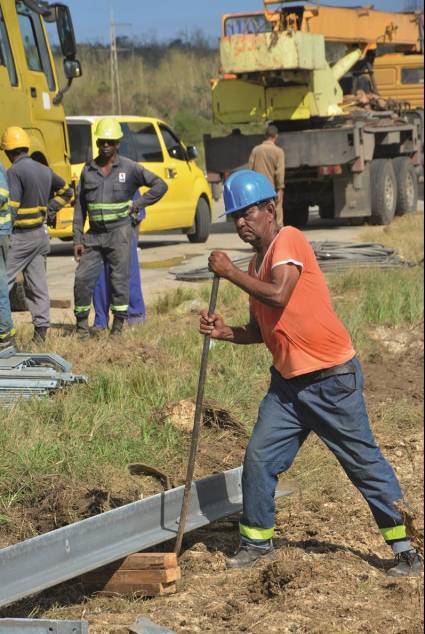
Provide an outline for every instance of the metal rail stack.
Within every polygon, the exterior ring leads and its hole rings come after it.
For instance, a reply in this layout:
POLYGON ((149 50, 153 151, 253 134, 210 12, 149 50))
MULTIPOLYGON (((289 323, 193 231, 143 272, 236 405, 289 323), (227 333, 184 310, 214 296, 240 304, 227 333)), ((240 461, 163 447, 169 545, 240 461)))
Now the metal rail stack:
MULTIPOLYGON (((388 248, 381 244, 369 243, 334 242, 327 241, 311 243, 320 267, 323 272, 338 272, 349 269, 365 268, 369 267, 388 268, 414 266, 414 264, 403 259, 392 249, 388 248)), ((180 281, 194 282, 212 279, 213 275, 206 266, 198 269, 190 269, 190 265, 185 267, 180 267, 170 270, 171 274, 175 275, 176 279, 180 281)), ((233 263, 243 271, 247 271, 249 263, 252 258, 252 254, 241 258, 234 259, 233 263)))
POLYGON ((38 398, 45 397, 76 383, 87 383, 87 376, 73 374, 71 364, 58 355, 51 353, 17 353, 12 347, 0 352, 0 406, 12 406, 18 399, 38 398))

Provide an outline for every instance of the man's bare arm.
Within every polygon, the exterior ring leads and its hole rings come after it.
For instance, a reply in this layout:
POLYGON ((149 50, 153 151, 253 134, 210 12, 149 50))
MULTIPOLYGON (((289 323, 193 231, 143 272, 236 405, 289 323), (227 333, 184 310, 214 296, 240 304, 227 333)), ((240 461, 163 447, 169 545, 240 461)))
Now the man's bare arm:
POLYGON ((249 323, 243 326, 231 326, 227 325, 219 314, 214 314, 209 318, 207 310, 201 311, 200 326, 200 330, 201 334, 210 336, 215 339, 226 341, 236 344, 242 345, 257 344, 263 343, 263 339, 258 325, 252 315, 249 323))
POLYGON ((271 283, 261 281, 242 271, 235 266, 225 253, 219 251, 215 251, 211 253, 209 260, 209 266, 210 270, 222 277, 230 281, 250 295, 265 304, 277 308, 285 308, 300 277, 300 272, 297 266, 290 264, 283 264, 273 269, 271 275, 272 279, 271 283))

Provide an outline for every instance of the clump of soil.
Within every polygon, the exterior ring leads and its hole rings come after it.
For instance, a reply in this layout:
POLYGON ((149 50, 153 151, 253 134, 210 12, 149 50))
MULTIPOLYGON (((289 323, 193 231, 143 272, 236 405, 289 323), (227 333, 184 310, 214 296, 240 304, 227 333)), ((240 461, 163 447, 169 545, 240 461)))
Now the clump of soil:
MULTIPOLYGON (((209 429, 224 430, 229 430, 234 433, 246 436, 247 432, 245 426, 232 415, 231 413, 212 401, 208 401, 203 404, 202 415, 203 426, 209 429)), ((165 423, 169 423, 177 429, 186 433, 191 433, 193 428, 193 424, 196 406, 194 400, 188 399, 165 406, 159 413, 158 419, 165 423)))
POLYGON ((276 597, 284 593, 295 577, 295 567, 287 562, 281 560, 273 562, 268 565, 261 571, 259 580, 262 594, 267 597, 270 598, 276 597))

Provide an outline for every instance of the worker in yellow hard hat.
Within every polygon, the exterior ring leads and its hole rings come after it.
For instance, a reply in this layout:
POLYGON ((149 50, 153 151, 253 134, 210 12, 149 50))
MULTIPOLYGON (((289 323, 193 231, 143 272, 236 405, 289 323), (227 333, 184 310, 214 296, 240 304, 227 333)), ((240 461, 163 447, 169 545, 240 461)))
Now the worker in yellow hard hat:
POLYGON ((167 192, 167 185, 163 180, 137 163, 119 155, 119 148, 123 133, 121 126, 115 118, 104 118, 98 122, 95 132, 99 153, 97 157, 86 164, 81 175, 79 192, 75 209, 73 230, 74 236, 74 256, 79 264, 76 273, 74 291, 77 332, 82 339, 89 336, 88 321, 94 289, 104 263, 109 265, 109 282, 111 290, 111 309, 114 316, 111 335, 120 335, 128 315, 131 246, 133 237, 132 218, 138 216, 139 210, 157 202, 167 192), (133 203, 133 198, 141 186, 150 188, 133 203), (89 231, 84 235, 84 227, 87 217, 89 222, 89 231))
POLYGON ((50 305, 45 264, 45 260, 50 250, 49 238, 45 224, 54 224, 56 213, 73 198, 73 190, 65 181, 48 167, 31 159, 29 155, 30 139, 26 131, 19 127, 9 127, 3 133, 1 145, 12 165, 7 173, 10 196, 10 209, 12 221, 12 234, 7 259, 7 273, 9 290, 13 287, 18 273, 23 272, 26 302, 31 313, 34 327, 34 341, 39 343, 44 341, 50 324, 50 305))

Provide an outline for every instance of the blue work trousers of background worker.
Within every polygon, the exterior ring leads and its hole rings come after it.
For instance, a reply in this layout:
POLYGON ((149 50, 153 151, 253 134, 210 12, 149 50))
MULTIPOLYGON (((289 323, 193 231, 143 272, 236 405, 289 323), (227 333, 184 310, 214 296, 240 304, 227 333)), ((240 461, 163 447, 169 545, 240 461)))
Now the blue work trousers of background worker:
MULTIPOLYGON (((131 257, 128 320, 129 326, 144 323, 146 316, 146 310, 141 285, 141 279, 139 262, 138 257, 138 226, 144 218, 146 214, 144 209, 141 209, 138 215, 131 246, 131 257)), ((94 327, 98 329, 107 329, 109 324, 109 314, 111 299, 110 273, 108 264, 105 262, 96 284, 93 297, 93 303, 95 311, 95 318, 94 327)))
MULTIPOLYGON (((273 367, 270 388, 260 407, 258 419, 247 449, 243 471, 243 511, 240 528, 242 542, 259 546, 266 545, 273 536, 275 523, 275 502, 274 497, 278 475, 288 470, 302 445, 311 432, 315 432, 336 457, 350 480, 366 500, 383 537, 396 554, 410 548, 402 516, 394 503, 401 500, 403 496, 398 481, 392 468, 385 459, 377 445, 370 427, 363 395, 363 374, 358 360, 354 358, 355 373, 330 377, 312 382, 307 376, 286 380, 273 367)), ((354 515, 351 520, 352 531, 361 531, 354 515)))

